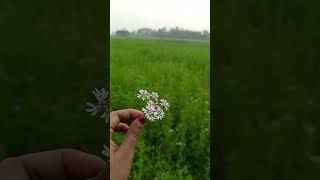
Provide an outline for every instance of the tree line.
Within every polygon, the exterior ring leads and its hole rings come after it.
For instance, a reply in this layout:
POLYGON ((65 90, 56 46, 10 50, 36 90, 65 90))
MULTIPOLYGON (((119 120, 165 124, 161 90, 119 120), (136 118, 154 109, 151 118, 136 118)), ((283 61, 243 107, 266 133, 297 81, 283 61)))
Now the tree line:
POLYGON ((146 28, 142 28, 135 30, 131 31, 131 32, 125 29, 119 30, 117 30, 114 34, 115 36, 126 37, 146 37, 175 39, 180 39, 201 40, 209 40, 210 38, 210 32, 206 30, 200 31, 195 31, 184 29, 179 27, 169 28, 164 27, 162 28, 156 29, 146 28))

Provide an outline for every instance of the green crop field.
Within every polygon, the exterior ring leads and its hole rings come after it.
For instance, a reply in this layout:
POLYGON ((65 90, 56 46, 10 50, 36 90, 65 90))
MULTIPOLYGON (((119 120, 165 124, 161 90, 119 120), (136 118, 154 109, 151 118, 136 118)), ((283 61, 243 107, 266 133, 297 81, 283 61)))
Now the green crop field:
MULTIPOLYGON (((127 39, 111 38, 110 43, 111 48, 110 71, 111 110, 115 110, 129 108, 141 109, 143 105, 136 96, 139 89, 144 89, 157 92, 171 104, 170 109, 162 121, 151 122, 147 122, 140 136, 137 148, 131 178, 134 179, 209 179, 210 157, 210 132, 209 93, 210 61, 209 42, 203 42, 165 41, 157 40, 127 39)), ((115 139, 119 144, 123 136, 117 135, 115 139)))

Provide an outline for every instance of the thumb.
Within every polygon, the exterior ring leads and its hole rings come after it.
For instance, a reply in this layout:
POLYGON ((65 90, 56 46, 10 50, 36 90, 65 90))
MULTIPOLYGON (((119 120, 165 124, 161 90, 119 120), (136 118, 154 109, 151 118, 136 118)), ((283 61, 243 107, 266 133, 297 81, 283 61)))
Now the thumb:
POLYGON ((138 136, 140 132, 144 125, 144 119, 145 118, 141 117, 133 121, 128 130, 125 138, 118 151, 118 153, 120 153, 131 159, 133 159, 134 154, 135 150, 135 145, 136 145, 138 140, 138 136))

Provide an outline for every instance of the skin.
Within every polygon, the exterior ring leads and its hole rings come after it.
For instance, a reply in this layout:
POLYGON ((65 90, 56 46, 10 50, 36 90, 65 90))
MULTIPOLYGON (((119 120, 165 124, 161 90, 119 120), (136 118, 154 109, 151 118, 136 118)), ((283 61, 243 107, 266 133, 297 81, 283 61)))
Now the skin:
POLYGON ((127 180, 131 171, 132 163, 134 157, 135 147, 137 143, 139 134, 144 124, 144 116, 142 112, 137 110, 131 109, 122 110, 116 111, 110 113, 110 172, 110 180, 127 180), (112 136, 116 132, 120 132, 127 133, 121 145, 119 146, 112 141, 112 136))
POLYGON ((103 179, 103 172, 106 166, 105 161, 96 156, 76 150, 70 149, 63 149, 59 150, 55 150, 37 153, 29 154, 4 160, 0 164, 0 179, 17 180, 40 180, 44 179, 53 180, 59 180, 57 179, 65 180, 96 179, 103 179))
MULTIPOLYGON (((94 155, 71 149, 62 149, 58 150, 55 150, 36 153, 19 156, 6 159, 0 162, 0 179, 17 180, 67 180, 104 180, 109 179, 104 173, 106 166, 105 161, 94 155)), ((124 110, 115 111, 110 113, 110 179, 113 180, 127 180, 131 170, 134 153, 139 134, 144 124, 144 117, 142 112, 134 109, 126 109, 124 110), (112 139, 113 132, 122 132, 127 134, 123 142, 120 146, 116 145, 112 139)))

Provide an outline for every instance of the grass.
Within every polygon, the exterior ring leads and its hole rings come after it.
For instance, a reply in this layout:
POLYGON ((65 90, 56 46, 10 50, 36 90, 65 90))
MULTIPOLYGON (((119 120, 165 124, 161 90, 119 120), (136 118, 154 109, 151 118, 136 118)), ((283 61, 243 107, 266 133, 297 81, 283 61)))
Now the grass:
MULTIPOLYGON (((142 133, 139 138, 131 179, 209 179, 210 155, 210 140, 209 138, 210 134, 209 121, 210 117, 209 108, 209 89, 210 85, 209 80, 210 61, 209 42, 160 41, 162 40, 124 39, 112 38, 110 42, 111 48, 111 57, 110 61, 111 73, 111 82, 110 86, 111 94, 111 109, 115 110, 127 108, 132 108, 141 109, 143 104, 135 97, 139 89, 145 89, 149 91, 156 91, 163 97, 168 100, 171 105, 170 110, 166 115, 163 121, 154 123, 150 122, 146 123, 142 133), (183 145, 177 145, 180 141, 183 145), (172 133, 168 132, 172 129, 172 133)), ((123 137, 119 136, 115 138, 119 143, 123 137)))

